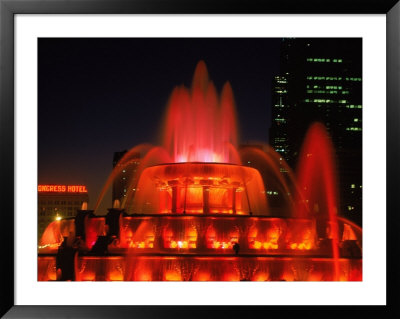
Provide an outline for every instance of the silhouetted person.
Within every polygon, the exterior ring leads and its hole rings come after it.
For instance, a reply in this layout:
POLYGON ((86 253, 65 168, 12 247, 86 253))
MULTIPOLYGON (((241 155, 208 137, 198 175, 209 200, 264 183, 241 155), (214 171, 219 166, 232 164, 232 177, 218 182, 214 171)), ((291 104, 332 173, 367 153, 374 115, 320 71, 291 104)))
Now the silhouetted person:
POLYGON ((105 255, 108 251, 108 246, 111 242, 110 238, 107 236, 99 236, 97 239, 96 243, 93 246, 91 250, 91 253, 98 255, 105 255))
POLYGON ((234 250, 236 255, 238 255, 240 249, 240 245, 236 242, 235 244, 234 242, 233 249, 234 250))
POLYGON ((75 258, 76 250, 72 247, 67 245, 67 239, 65 238, 63 242, 60 246, 56 258, 56 266, 57 272, 59 277, 56 279, 63 281, 71 280, 75 280, 75 270, 74 272, 75 258))

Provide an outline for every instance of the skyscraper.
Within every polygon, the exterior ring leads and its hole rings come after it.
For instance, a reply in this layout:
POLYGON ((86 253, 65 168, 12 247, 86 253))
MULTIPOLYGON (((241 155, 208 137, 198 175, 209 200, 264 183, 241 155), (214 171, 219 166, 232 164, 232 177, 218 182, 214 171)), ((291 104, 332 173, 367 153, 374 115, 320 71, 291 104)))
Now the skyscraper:
POLYGON ((362 161, 362 39, 345 38, 338 39, 332 38, 317 39, 296 38, 282 40, 280 64, 281 70, 280 75, 274 78, 272 93, 272 123, 270 133, 270 143, 288 162, 292 167, 296 167, 300 149, 307 130, 314 121, 322 122, 326 127, 331 137, 335 148, 338 170, 340 205, 340 213, 361 224, 362 161))
POLYGON ((289 111, 290 111, 287 99, 288 90, 287 89, 287 85, 288 83, 286 77, 282 76, 275 76, 272 83, 272 99, 273 117, 271 127, 270 138, 272 147, 285 158, 289 158, 290 154, 288 135, 290 120, 289 111))

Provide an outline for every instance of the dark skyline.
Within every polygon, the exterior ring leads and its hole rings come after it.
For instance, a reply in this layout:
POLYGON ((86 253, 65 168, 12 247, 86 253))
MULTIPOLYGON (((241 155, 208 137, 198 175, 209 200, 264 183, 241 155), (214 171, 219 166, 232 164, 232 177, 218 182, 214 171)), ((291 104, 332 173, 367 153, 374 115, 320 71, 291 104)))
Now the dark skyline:
MULTIPOLYGON (((130 148, 141 143, 160 144, 159 138, 168 99, 174 87, 183 84, 189 88, 197 61, 204 60, 208 68, 209 75, 219 93, 227 80, 231 83, 237 108, 240 143, 260 142, 267 143, 270 122, 271 84, 273 76, 279 73, 280 39, 145 39, 141 38, 119 39, 39 39, 38 58, 38 116, 39 120, 38 143, 39 170, 38 179, 40 184, 84 184, 88 186, 90 200, 89 208, 93 207, 101 189, 112 169, 113 152, 130 148)), ((106 199, 105 208, 111 204, 106 199)))

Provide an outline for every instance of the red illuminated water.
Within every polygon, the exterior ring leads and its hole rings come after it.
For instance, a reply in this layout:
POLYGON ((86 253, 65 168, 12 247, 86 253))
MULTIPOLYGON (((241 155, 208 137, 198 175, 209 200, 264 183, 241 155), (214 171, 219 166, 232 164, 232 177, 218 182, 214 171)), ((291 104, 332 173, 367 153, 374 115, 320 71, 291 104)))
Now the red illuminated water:
POLYGON ((202 61, 197 65, 193 79, 191 88, 189 89, 183 86, 176 87, 171 96, 167 108, 166 122, 165 123, 164 146, 172 156, 173 162, 212 162, 233 163, 233 159, 230 153, 230 149, 229 144, 237 146, 237 138, 236 119, 233 94, 229 83, 225 83, 220 98, 218 95, 214 85, 208 78, 208 72, 205 63, 202 61))
POLYGON ((139 281, 156 280, 177 281, 300 280, 315 281, 362 280, 362 228, 338 216, 337 180, 333 146, 323 124, 313 124, 306 135, 295 175, 280 154, 268 146, 263 148, 247 147, 238 150, 235 105, 231 86, 227 82, 219 95, 209 78, 205 63, 201 61, 196 68, 191 87, 178 86, 173 91, 168 102, 164 128, 163 142, 161 146, 142 144, 134 147, 123 156, 108 178, 96 204, 94 214, 86 211, 79 227, 84 233, 76 235, 79 221, 71 219, 52 222, 46 230, 39 245, 39 280, 57 280, 61 266, 57 264, 55 254, 60 255, 62 243, 80 252, 74 260, 75 280, 132 280, 139 281), (130 181, 126 196, 121 203, 121 208, 110 210, 108 217, 116 213, 117 228, 106 217, 96 215, 99 205, 110 186, 137 158, 140 153, 140 163, 130 181), (105 239, 105 253, 99 252, 97 243, 105 239), (272 207, 272 198, 277 195, 279 210, 272 207))
POLYGON ((129 166, 131 161, 136 159, 137 153, 141 154, 149 152, 153 147, 152 145, 148 144, 141 144, 132 148, 126 153, 124 155, 120 160, 114 169, 113 169, 104 185, 96 203, 94 210, 96 212, 106 193, 114 181, 116 179, 117 179, 124 169, 125 169, 129 166))
POLYGON ((295 214, 300 217, 320 217, 324 215, 329 218, 330 223, 327 236, 332 240, 332 244, 333 256, 335 264, 335 278, 338 279, 339 273, 338 265, 339 253, 338 226, 337 220, 338 204, 337 191, 336 168, 332 143, 324 126, 319 123, 315 123, 310 128, 307 134, 301 151, 298 169, 298 185, 302 192, 302 198, 298 198, 299 205, 295 211, 295 214), (306 199, 306 205, 303 204, 306 199))

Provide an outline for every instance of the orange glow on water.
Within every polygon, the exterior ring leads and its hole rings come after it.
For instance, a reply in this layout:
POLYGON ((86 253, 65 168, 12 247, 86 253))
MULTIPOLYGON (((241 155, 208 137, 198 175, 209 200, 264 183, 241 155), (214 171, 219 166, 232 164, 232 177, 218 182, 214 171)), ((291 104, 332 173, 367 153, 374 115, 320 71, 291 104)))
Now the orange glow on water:
POLYGON ((55 281, 57 278, 56 271, 52 272, 48 272, 48 280, 51 281, 55 281))
POLYGON ((108 275, 108 280, 111 281, 122 281, 124 280, 122 272, 117 270, 113 270, 115 271, 111 271, 108 275))
POLYGON ((175 270, 168 270, 170 271, 166 271, 165 276, 165 280, 168 281, 181 281, 182 279, 180 272, 179 272, 175 270))
POLYGON ((257 274, 253 276, 252 281, 268 281, 269 277, 270 276, 266 273, 258 272, 257 274))
POLYGON ((152 275, 150 271, 147 271, 143 270, 141 271, 135 276, 135 280, 140 281, 152 281, 152 275))
POLYGON ((255 240, 249 242, 249 248, 252 249, 263 249, 261 248, 268 250, 278 249, 279 248, 278 244, 271 242, 262 242, 255 240))
POLYGON ((95 272, 87 271, 83 273, 80 277, 81 277, 80 280, 83 281, 95 281, 96 277, 96 276, 95 272))
POLYGON ((281 231, 279 227, 276 227, 276 225, 272 224, 271 228, 266 230, 264 234, 258 230, 255 226, 251 227, 248 234, 248 240, 249 248, 258 250, 259 249, 271 250, 278 249, 279 247, 278 241, 281 235, 281 231))
POLYGON ((192 249, 197 247, 197 232, 196 228, 192 227, 189 227, 186 232, 185 237, 187 240, 187 244, 188 248, 192 248, 192 249))
POLYGON ((311 242, 307 241, 306 242, 296 243, 292 243, 290 244, 290 248, 294 250, 310 250, 312 247, 311 242))
POLYGON ((354 268, 356 269, 351 270, 349 275, 347 279, 349 281, 360 281, 364 280, 362 278, 362 271, 360 269, 354 268))
POLYGON ((200 272, 195 276, 194 281, 210 281, 211 277, 209 272, 201 271, 203 272, 200 272))
POLYGON ((140 242, 130 242, 129 247, 130 248, 137 248, 141 249, 148 248, 154 248, 154 243, 152 242, 146 242, 142 241, 140 242))
POLYGON ((185 231, 184 238, 183 240, 177 239, 178 237, 177 238, 172 230, 173 229, 167 228, 165 229, 163 235, 164 244, 164 248, 181 249, 189 249, 187 248, 193 249, 197 247, 197 232, 195 228, 193 227, 187 227, 185 231))
POLYGON ((260 249, 263 245, 260 241, 254 241, 252 244, 253 248, 256 249, 260 249))
POLYGON ((226 238, 220 238, 225 240, 219 240, 217 233, 214 227, 210 226, 207 230, 206 235, 206 244, 207 248, 216 249, 228 250, 233 248, 234 243, 237 243, 239 239, 239 234, 237 230, 234 230, 230 231, 226 238))
POLYGON ((309 281, 322 281, 323 275, 323 273, 319 271, 315 271, 310 274, 309 275, 307 279, 309 281))
POLYGON ((273 242, 264 242, 263 244, 263 248, 266 249, 278 249, 278 244, 277 244, 273 242))
POLYGON ((240 281, 240 276, 235 272, 228 272, 223 275, 223 281, 240 281))
POLYGON ((123 240, 122 246, 127 248, 144 249, 150 249, 154 248, 154 244, 155 236, 152 223, 150 223, 146 220, 142 220, 136 227, 138 228, 134 229, 128 228, 128 223, 123 226, 122 235, 123 240))

